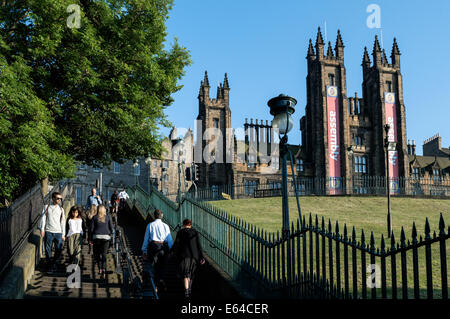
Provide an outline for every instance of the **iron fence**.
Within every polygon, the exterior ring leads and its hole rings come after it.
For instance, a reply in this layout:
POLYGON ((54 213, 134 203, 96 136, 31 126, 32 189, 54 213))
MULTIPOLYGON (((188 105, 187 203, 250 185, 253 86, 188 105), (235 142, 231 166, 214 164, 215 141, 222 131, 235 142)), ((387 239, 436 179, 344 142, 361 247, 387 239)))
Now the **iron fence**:
POLYGON ((62 195, 65 198, 73 193, 73 188, 71 184, 58 182, 49 193, 44 196, 40 184, 36 185, 16 200, 7 208, 0 209, 0 279, 10 265, 12 260, 22 248, 24 243, 26 243, 31 232, 37 225, 41 216, 42 210, 44 205, 50 202, 51 193, 58 190, 62 195))
MULTIPOLYGON (((322 178, 298 177, 296 180, 298 192, 300 196, 315 195, 319 196, 336 195, 362 195, 387 196, 387 190, 386 177, 380 176, 355 176, 348 178, 322 178)), ((281 181, 275 182, 260 183, 252 180, 251 182, 242 184, 224 185, 213 185, 207 188, 189 189, 190 195, 201 201, 220 200, 225 199, 229 196, 234 199, 258 197, 281 196, 281 181)), ((390 190, 392 196, 436 197, 446 198, 450 198, 450 179, 422 178, 409 178, 402 177, 398 178, 390 178, 390 190)), ((291 178, 288 184, 289 196, 295 196, 294 182, 291 178)))
POLYGON ((393 233, 388 243, 382 236, 377 246, 373 232, 368 242, 364 231, 357 237, 355 227, 350 233, 345 224, 342 233, 338 221, 333 228, 330 219, 327 226, 323 217, 319 225, 319 219, 310 215, 308 224, 304 216, 301 227, 299 221, 285 234, 267 232, 207 203, 196 200, 191 194, 187 194, 180 204, 176 204, 154 188, 150 195, 138 187, 128 190, 134 202, 147 211, 152 208, 160 208, 164 213, 165 221, 174 229, 185 218, 191 219, 195 228, 199 231, 203 248, 219 267, 244 289, 257 297, 324 298, 361 299, 374 298, 392 299, 403 298, 437 298, 448 299, 448 262, 449 248, 445 245, 449 237, 450 229, 446 232, 444 219, 441 213, 439 224, 439 234, 431 233, 428 218, 425 223, 424 237, 420 236, 415 224, 413 224, 411 238, 407 242, 405 230, 402 228, 400 240, 396 240, 393 233))

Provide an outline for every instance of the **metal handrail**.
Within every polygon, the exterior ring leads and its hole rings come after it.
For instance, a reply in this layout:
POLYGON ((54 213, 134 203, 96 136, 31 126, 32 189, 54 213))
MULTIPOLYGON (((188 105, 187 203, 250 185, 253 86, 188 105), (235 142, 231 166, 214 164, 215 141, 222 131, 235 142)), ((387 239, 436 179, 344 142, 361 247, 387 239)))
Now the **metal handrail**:
MULTIPOLYGON (((11 256, 0 271, 0 278, 2 278, 3 273, 7 270, 11 263, 20 251, 32 232, 33 232, 42 216, 40 213, 33 221, 29 230, 26 231, 19 240, 17 244, 13 247, 12 251, 11 256)), ((50 198, 52 192, 58 191, 62 193, 64 191, 69 187, 70 182, 67 181, 63 184, 57 183, 57 185, 50 191, 47 194, 42 196, 44 205, 50 198)), ((11 210, 16 206, 18 202, 14 202, 11 206, 6 209, 11 210)), ((30 192, 32 192, 36 187, 41 188, 36 184, 30 192)), ((23 201, 25 199, 19 199, 19 201, 23 201)))

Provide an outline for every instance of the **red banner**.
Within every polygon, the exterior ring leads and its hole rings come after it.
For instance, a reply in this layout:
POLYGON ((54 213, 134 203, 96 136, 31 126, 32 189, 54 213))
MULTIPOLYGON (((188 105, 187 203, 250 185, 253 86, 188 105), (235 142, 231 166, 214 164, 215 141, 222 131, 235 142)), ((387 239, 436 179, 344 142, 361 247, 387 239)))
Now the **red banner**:
MULTIPOLYGON (((388 134, 388 142, 397 142, 397 124, 396 113, 395 94, 390 92, 385 92, 385 116, 386 124, 389 124, 390 128, 388 134)), ((390 182, 390 186, 391 194, 398 193, 399 187, 398 183, 399 179, 398 158, 398 153, 395 149, 395 151, 388 151, 389 172, 390 182)))
POLYGON ((327 86, 327 100, 328 134, 328 174, 330 183, 330 194, 341 194, 342 189, 341 176, 340 148, 339 129, 339 112, 338 91, 336 86, 327 86))

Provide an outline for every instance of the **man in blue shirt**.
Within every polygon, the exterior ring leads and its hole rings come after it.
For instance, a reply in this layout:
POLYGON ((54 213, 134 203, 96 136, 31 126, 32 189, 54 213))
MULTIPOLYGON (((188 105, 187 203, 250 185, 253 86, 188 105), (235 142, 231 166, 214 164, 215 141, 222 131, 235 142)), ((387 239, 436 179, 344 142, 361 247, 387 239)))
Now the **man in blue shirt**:
POLYGON ((102 204, 102 201, 100 197, 96 193, 96 189, 94 188, 92 188, 91 192, 93 193, 89 196, 88 197, 87 202, 85 208, 86 211, 90 211, 89 210, 92 205, 98 206, 102 204))
POLYGON ((165 284, 163 280, 165 265, 166 264, 169 251, 173 244, 173 240, 171 235, 169 226, 162 222, 163 214, 160 209, 156 209, 154 213, 155 220, 147 226, 142 247, 143 258, 144 262, 148 259, 154 270, 155 283, 164 288, 165 284))

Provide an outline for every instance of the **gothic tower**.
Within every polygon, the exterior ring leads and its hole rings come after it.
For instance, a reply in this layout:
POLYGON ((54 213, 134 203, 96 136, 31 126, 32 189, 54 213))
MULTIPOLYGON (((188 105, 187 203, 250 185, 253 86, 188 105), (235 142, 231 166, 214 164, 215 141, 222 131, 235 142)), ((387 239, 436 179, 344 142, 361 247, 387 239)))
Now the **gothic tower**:
POLYGON ((409 177, 409 172, 407 154, 406 127, 405 108, 403 98, 403 92, 402 77, 400 65, 400 53, 395 37, 394 40, 391 55, 391 63, 389 63, 384 49, 381 49, 376 35, 372 55, 373 62, 372 66, 366 47, 364 54, 362 66, 363 70, 363 82, 362 86, 364 101, 364 105, 368 106, 364 111, 370 115, 373 131, 371 140, 369 144, 371 149, 371 154, 368 167, 369 175, 376 176, 385 176, 386 172, 386 154, 384 146, 384 139, 386 135, 384 129, 384 125, 390 121, 391 129, 389 135, 395 136, 397 144, 397 153, 396 158, 391 158, 390 161, 398 161, 398 176, 402 176, 409 177))
POLYGON ((230 89, 226 72, 223 84, 221 82, 217 89, 217 95, 215 99, 211 99, 209 93, 210 86, 207 71, 205 71, 204 79, 201 83, 198 97, 199 103, 199 111, 197 119, 197 142, 202 148, 195 147, 195 162, 198 163, 199 171, 199 186, 208 187, 213 185, 228 184, 232 183, 232 176, 231 163, 227 163, 227 151, 231 151, 232 138, 227 138, 227 133, 231 127, 231 111, 229 105, 229 93, 230 89), (213 131, 221 133, 216 134, 213 131))
POLYGON ((348 107, 346 81, 346 72, 344 64, 344 46, 339 29, 334 49, 334 53, 330 42, 325 56, 325 44, 319 27, 317 34, 315 46, 315 51, 310 39, 307 56, 308 72, 306 79, 307 87, 307 101, 305 115, 301 120, 302 144, 305 149, 306 163, 312 167, 314 177, 327 177, 337 176, 344 177, 349 170, 349 161, 345 151, 349 143, 348 128, 348 107), (333 165, 331 161, 335 161, 340 164, 337 170, 332 169, 333 165), (335 108, 337 121, 331 108, 335 108))

